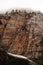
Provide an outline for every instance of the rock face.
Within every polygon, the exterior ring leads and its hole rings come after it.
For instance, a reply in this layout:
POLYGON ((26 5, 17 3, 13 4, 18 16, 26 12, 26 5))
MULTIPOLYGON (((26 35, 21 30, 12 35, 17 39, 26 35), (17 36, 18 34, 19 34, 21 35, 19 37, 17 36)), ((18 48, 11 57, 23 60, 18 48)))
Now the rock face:
POLYGON ((31 12, 21 11, 23 12, 19 11, 20 12, 16 11, 14 12, 13 10, 12 12, 8 14, 0 15, 0 46, 8 52, 10 52, 16 54, 20 54, 25 56, 29 58, 37 58, 42 56, 43 52, 43 14, 41 13, 35 12, 31 12))

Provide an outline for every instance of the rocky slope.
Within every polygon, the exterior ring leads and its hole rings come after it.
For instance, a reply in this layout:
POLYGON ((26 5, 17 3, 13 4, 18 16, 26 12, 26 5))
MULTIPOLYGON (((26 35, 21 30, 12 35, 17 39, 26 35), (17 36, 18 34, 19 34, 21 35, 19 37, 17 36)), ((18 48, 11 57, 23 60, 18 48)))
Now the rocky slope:
POLYGON ((17 11, 12 10, 10 13, 6 12, 5 14, 0 14, 0 47, 4 49, 9 52, 16 54, 20 54, 25 56, 29 58, 37 58, 35 59, 42 57, 43 53, 43 13, 37 12, 32 12, 34 11, 30 12, 23 11, 19 11, 15 10, 17 11))

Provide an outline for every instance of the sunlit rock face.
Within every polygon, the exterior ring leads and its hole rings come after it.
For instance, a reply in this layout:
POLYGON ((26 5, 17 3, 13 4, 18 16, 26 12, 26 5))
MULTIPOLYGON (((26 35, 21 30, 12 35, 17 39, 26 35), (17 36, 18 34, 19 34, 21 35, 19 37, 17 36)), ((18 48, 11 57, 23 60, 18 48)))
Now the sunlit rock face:
POLYGON ((43 48, 43 40, 42 42, 43 36, 43 14, 42 13, 38 13, 37 11, 36 15, 35 15, 32 17, 31 18, 29 21, 28 23, 27 21, 27 30, 29 31, 30 30, 29 40, 29 44, 27 50, 27 55, 28 53, 27 57, 31 57, 34 58, 32 57, 37 58, 39 57, 37 56, 41 57, 42 53, 40 52, 43 52, 42 50, 43 50, 42 46, 43 48), (29 27, 30 27, 30 28, 29 29, 29 27))
POLYGON ((0 46, 7 51, 11 53, 24 55, 25 56, 29 58, 37 58, 42 56, 43 44, 43 13, 37 12, 32 12, 34 11, 30 12, 22 11, 16 11, 18 10, 14 11, 14 10, 10 13, 8 13, 0 15, 0 46))

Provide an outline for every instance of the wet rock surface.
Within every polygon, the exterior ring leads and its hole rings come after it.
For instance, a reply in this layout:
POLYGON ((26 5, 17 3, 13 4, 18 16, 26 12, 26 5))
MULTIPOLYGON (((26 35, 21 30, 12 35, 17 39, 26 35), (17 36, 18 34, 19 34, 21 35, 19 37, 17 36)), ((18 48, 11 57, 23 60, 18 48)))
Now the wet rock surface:
POLYGON ((36 63, 31 60, 31 61, 27 59, 27 58, 23 56, 21 58, 21 54, 20 56, 18 55, 13 54, 13 56, 10 52, 10 54, 6 52, 6 51, 1 48, 0 49, 0 65, 36 65, 36 63), (23 57, 24 57, 24 58, 23 59, 23 57))

